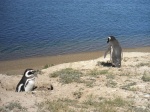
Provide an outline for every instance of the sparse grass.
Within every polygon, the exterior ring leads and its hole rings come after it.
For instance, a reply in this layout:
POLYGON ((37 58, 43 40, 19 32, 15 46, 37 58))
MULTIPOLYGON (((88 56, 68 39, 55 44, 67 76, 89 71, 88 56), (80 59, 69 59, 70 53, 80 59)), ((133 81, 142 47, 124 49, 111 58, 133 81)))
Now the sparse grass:
POLYGON ((74 95, 75 99, 80 99, 83 93, 84 92, 78 91, 74 92, 73 93, 73 97, 74 95))
POLYGON ((64 103, 63 102, 58 100, 59 101, 47 101, 43 102, 40 104, 38 106, 39 110, 38 108, 38 112, 43 112, 48 111, 55 112, 59 112, 61 110, 65 111, 68 110, 68 106, 64 103))
POLYGON ((10 103, 4 106, 5 107, 0 107, 0 112, 8 112, 13 111, 24 112, 28 110, 24 107, 22 107, 20 103, 16 102, 10 102, 10 103))
POLYGON ((139 107, 135 107, 131 109, 131 112, 150 112, 150 108, 146 107, 148 108, 139 107))
POLYGON ((114 99, 104 99, 104 97, 102 101, 98 101, 94 99, 96 98, 92 95, 91 95, 87 97, 87 101, 86 99, 83 103, 85 107, 83 108, 92 108, 93 106, 94 110, 94 111, 103 112, 115 112, 118 110, 115 108, 119 107, 123 107, 121 108, 126 107, 127 107, 127 108, 131 106, 131 102, 125 100, 119 97, 118 97, 114 99))
POLYGON ((108 70, 101 70, 100 73, 102 75, 108 74, 108 70))
MULTIPOLYGON (((7 73, 4 75, 11 76, 16 76, 18 74, 7 73)), ((23 75, 22 73, 21 75, 23 75)))
POLYGON ((122 88, 120 89, 123 89, 131 91, 136 91, 137 89, 131 86, 137 85, 136 84, 136 82, 133 82, 128 84, 120 87, 122 88))
POLYGON ((150 62, 146 63, 140 63, 135 66, 137 67, 141 67, 146 66, 150 67, 150 62))
POLYGON ((119 75, 122 76, 130 76, 130 73, 128 72, 123 72, 119 75))
POLYGON ((88 74, 89 75, 94 77, 98 77, 96 76, 100 75, 100 71, 96 69, 92 69, 94 70, 90 70, 88 74))
POLYGON ((82 73, 80 71, 72 69, 73 68, 66 68, 68 69, 63 69, 59 71, 53 72, 55 73, 50 74, 50 77, 54 77, 54 78, 59 76, 60 79, 59 80, 61 83, 66 84, 74 82, 76 82, 80 83, 81 82, 80 78, 82 75, 82 73))
POLYGON ((108 80, 106 84, 107 87, 115 88, 117 85, 117 83, 116 82, 112 80, 108 80))
POLYGON ((150 74, 149 74, 145 72, 144 73, 142 77, 142 80, 146 82, 149 82, 150 80, 150 74))
POLYGON ((115 77, 115 75, 109 74, 105 76, 107 77, 105 78, 110 79, 114 79, 115 77))
POLYGON ((97 77, 99 75, 104 75, 108 73, 108 70, 102 70, 94 69, 90 71, 87 75, 94 76, 92 77, 97 77))
POLYGON ((83 104, 91 106, 94 105, 92 106, 96 106, 97 102, 95 101, 95 97, 97 96, 93 96, 92 94, 90 95, 88 95, 87 98, 83 103, 83 104))
POLYGON ((37 70, 37 72, 40 76, 41 75, 44 73, 40 70, 37 70))
POLYGON ((83 80, 82 79, 82 83, 84 83, 86 87, 93 87, 96 81, 95 77, 89 77, 88 75, 88 78, 83 80))
POLYGON ((105 101, 106 104, 108 104, 118 107, 120 107, 128 106, 132 103, 130 102, 125 100, 120 97, 118 97, 112 100, 110 100, 110 99, 105 101))
MULTIPOLYGON (((120 108, 124 108, 128 109, 131 105, 131 102, 125 100, 119 97, 113 98, 115 99, 98 98, 98 96, 95 96, 91 94, 92 95, 88 95, 86 100, 82 102, 80 102, 77 100, 73 100, 65 98, 63 99, 54 100, 52 101, 48 100, 37 105, 38 109, 38 111, 36 112, 48 112, 46 111, 55 112, 92 112, 90 111, 95 112, 116 112, 118 107, 120 108)), ((80 96, 83 93, 80 93, 80 90, 79 92, 76 92, 74 93, 80 96)))
POLYGON ((36 112, 49 112, 47 111, 54 112, 74 112, 74 109, 70 107, 72 106, 76 106, 78 102, 77 100, 63 99, 57 99, 59 100, 54 100, 52 101, 48 100, 37 105, 38 107, 38 111, 36 112))
POLYGON ((88 87, 93 87, 93 83, 96 82, 94 80, 91 80, 87 81, 83 81, 84 84, 88 87))
POLYGON ((45 69, 46 69, 50 67, 54 66, 54 64, 47 64, 42 68, 45 69))

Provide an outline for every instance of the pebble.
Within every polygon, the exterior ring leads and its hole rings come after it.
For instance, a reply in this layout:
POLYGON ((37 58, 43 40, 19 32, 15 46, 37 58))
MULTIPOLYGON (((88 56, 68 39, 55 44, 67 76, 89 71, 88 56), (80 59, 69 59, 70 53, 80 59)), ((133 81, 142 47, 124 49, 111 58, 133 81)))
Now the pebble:
POLYGON ((150 98, 150 94, 146 94, 145 96, 144 94, 144 98, 150 98))

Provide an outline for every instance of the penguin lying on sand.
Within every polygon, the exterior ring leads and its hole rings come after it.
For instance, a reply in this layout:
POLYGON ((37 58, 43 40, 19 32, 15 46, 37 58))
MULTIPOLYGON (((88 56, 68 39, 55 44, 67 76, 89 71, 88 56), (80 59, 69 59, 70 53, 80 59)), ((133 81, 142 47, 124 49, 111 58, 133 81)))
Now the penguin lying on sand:
POLYGON ((110 59, 112 63, 113 66, 116 67, 121 67, 122 52, 122 49, 119 43, 115 37, 114 36, 110 36, 109 38, 108 36, 108 40, 107 43, 109 43, 109 46, 107 50, 104 55, 104 59, 109 51, 110 51, 110 59))
POLYGON ((16 88, 16 92, 20 92, 25 91, 25 92, 32 91, 34 88, 35 81, 35 77, 37 77, 36 71, 32 69, 26 69, 24 73, 22 78, 18 84, 16 88))

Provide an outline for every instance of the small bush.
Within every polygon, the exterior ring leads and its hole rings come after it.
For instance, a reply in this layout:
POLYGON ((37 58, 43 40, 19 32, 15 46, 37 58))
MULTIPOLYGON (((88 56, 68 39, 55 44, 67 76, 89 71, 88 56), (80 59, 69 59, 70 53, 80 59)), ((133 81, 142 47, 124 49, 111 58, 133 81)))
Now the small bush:
POLYGON ((15 110, 13 109, 17 109, 17 111, 22 112, 24 112, 28 110, 24 107, 22 107, 20 103, 16 102, 10 102, 9 104, 1 108, 0 106, 0 112, 9 112, 15 110))
POLYGON ((131 112, 150 112, 150 110, 147 106, 147 108, 139 107, 136 107, 132 108, 131 112))
POLYGON ((108 70, 100 70, 94 69, 92 70, 87 74, 94 77, 97 77, 99 75, 103 75, 108 73, 108 70))
POLYGON ((107 77, 105 78, 110 79, 114 79, 115 77, 115 75, 109 74, 105 76, 107 77))
POLYGON ((101 74, 100 73, 97 69, 96 69, 92 69, 94 70, 89 70, 91 71, 87 74, 94 77, 95 77, 101 74))
POLYGON ((146 74, 146 73, 145 71, 142 77, 142 80, 146 82, 150 81, 150 74, 146 74))
POLYGON ((117 85, 117 83, 116 82, 112 80, 108 80, 106 84, 107 87, 115 88, 117 85))
POLYGON ((99 103, 95 101, 95 96, 93 96, 92 94, 86 97, 88 98, 82 103, 87 106, 92 106, 97 107, 98 104, 99 103))
POLYGON ((50 67, 54 66, 54 64, 47 64, 42 68, 45 69, 46 69, 50 67))
POLYGON ((93 87, 93 85, 95 81, 94 80, 90 80, 88 81, 83 81, 84 85, 85 83, 87 87, 93 87))
POLYGON ((59 80, 61 83, 66 84, 74 82, 79 82, 77 83, 81 82, 80 79, 80 78, 82 74, 80 71, 72 69, 73 68, 66 68, 68 69, 63 69, 59 71, 53 72, 55 73, 50 74, 50 77, 58 77, 58 75, 60 79, 59 80))
POLYGON ((135 66, 140 67, 146 66, 150 67, 150 62, 148 63, 140 63, 135 66))
POLYGON ((37 105, 38 107, 38 111, 36 112, 73 112, 74 110, 70 108, 70 106, 74 106, 78 103, 77 102, 76 100, 64 99, 57 99, 59 100, 54 100, 52 101, 48 100, 37 105))
POLYGON ((102 75, 108 74, 108 70, 101 70, 100 73, 102 75))
MULTIPOLYGON (((38 109, 38 111, 36 112, 49 112, 47 111, 54 112, 117 112, 117 108, 119 107, 120 108, 126 108, 128 111, 128 108, 130 108, 132 104, 131 103, 131 102, 125 100, 119 97, 113 99, 99 98, 98 97, 91 94, 92 95, 88 95, 86 100, 82 102, 80 102, 76 100, 67 99, 67 98, 55 100, 52 101, 48 100, 37 105, 38 109)), ((80 93, 80 90, 79 92, 76 92, 74 93, 80 96, 83 93, 80 93)))
POLYGON ((65 103, 58 101, 54 101, 56 100, 52 101, 47 101, 43 102, 37 106, 39 107, 38 112, 45 111, 45 110, 54 112, 58 112, 60 110, 66 111, 68 108, 68 107, 65 103))
POLYGON ((84 92, 78 91, 76 92, 74 92, 73 95, 76 99, 80 99, 83 93, 84 92))
POLYGON ((42 70, 37 70, 37 74, 41 75, 45 72, 40 71, 42 70))
POLYGON ((118 107, 123 107, 129 105, 129 102, 126 101, 119 97, 116 98, 112 100, 110 100, 110 99, 105 101, 106 104, 112 105, 118 107))
POLYGON ((117 111, 117 107, 129 107, 131 106, 131 102, 125 100, 119 97, 118 97, 114 99, 104 99, 103 97, 103 100, 99 99, 102 101, 97 101, 93 95, 91 95, 86 98, 88 99, 83 102, 84 106, 84 108, 92 108, 96 109, 93 111, 104 112, 115 112, 117 111))
POLYGON ((131 87, 137 84, 135 83, 137 82, 134 82, 130 83, 121 87, 121 89, 123 89, 131 91, 136 91, 136 88, 131 87))
POLYGON ((123 72, 119 75, 122 76, 130 76, 131 73, 127 72, 128 73, 123 72))

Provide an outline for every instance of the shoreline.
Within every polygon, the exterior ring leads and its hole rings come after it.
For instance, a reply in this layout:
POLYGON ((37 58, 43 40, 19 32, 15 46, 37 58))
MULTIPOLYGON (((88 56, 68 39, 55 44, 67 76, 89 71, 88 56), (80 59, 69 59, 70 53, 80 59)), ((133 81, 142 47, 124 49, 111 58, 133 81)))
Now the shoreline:
MULTIPOLYGON (((0 74, 7 74, 11 75, 16 74, 22 74, 26 68, 40 69, 38 70, 42 69, 45 65, 49 65, 53 64, 55 65, 65 63, 81 61, 89 60, 98 58, 102 56, 103 56, 103 55, 105 51, 96 51, 92 52, 85 52, 81 53, 69 54, 53 56, 36 57, 29 58, 23 59, 12 60, 6 61, 0 61, 0 74)), ((132 48, 127 48, 123 49, 123 52, 150 52, 150 46, 148 47, 132 48)))

